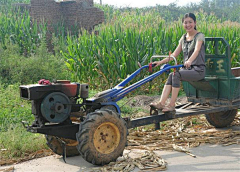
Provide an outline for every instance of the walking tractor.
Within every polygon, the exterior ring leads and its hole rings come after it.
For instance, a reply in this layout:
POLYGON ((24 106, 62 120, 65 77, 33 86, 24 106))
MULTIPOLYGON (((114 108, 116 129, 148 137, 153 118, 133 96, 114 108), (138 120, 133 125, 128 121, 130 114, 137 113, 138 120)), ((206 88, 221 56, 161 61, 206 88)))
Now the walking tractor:
POLYGON ((27 85, 20 86, 20 97, 32 101, 32 113, 35 117, 35 120, 31 126, 24 124, 28 131, 35 133, 40 133, 45 134, 48 146, 57 154, 67 156, 73 156, 81 154, 84 159, 92 164, 103 165, 116 160, 123 152, 127 142, 128 129, 155 123, 155 128, 159 130, 160 122, 188 116, 205 114, 207 119, 210 124, 216 127, 225 127, 231 124, 235 117, 240 106, 240 67, 231 69, 230 46, 224 38, 206 38, 206 48, 212 45, 212 53, 206 53, 206 76, 203 80, 194 82, 183 82, 183 87, 188 99, 188 103, 177 106, 175 113, 163 113, 156 109, 151 108, 149 116, 131 120, 128 118, 122 118, 120 109, 116 102, 122 99, 125 95, 162 74, 172 69, 177 70, 184 65, 178 65, 175 58, 175 65, 166 64, 160 67, 161 69, 145 78, 131 85, 126 87, 129 82, 144 69, 150 69, 149 65, 142 66, 119 84, 113 88, 100 92, 93 97, 88 97, 88 84, 72 83, 69 81, 58 81, 51 83, 43 81, 39 84, 27 85))

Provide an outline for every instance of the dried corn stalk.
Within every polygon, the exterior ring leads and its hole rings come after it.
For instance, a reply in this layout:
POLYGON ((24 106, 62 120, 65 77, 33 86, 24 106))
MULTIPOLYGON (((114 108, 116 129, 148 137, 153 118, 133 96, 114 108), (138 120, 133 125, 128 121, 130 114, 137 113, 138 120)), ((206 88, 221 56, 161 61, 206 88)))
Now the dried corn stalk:
POLYGON ((100 172, 117 171, 128 172, 133 171, 136 167, 143 171, 163 171, 167 169, 167 164, 164 159, 157 155, 152 151, 145 151, 143 155, 141 157, 135 158, 131 158, 129 157, 129 153, 125 155, 124 154, 123 160, 118 161, 116 162, 112 162, 106 166, 99 168, 94 169, 94 172, 100 172))
POLYGON ((195 158, 197 157, 191 153, 190 153, 189 149, 185 148, 184 147, 173 144, 174 145, 172 145, 174 150, 176 151, 183 152, 195 158))
MULTIPOLYGON (((185 148, 185 147, 189 148, 196 147, 203 143, 216 144, 220 144, 226 146, 234 144, 240 144, 240 131, 233 131, 232 129, 224 130, 220 129, 216 129, 212 126, 208 124, 204 116, 199 116, 195 117, 188 117, 180 119, 176 119, 168 122, 169 123, 161 123, 161 130, 154 131, 152 130, 145 131, 145 127, 139 127, 137 131, 135 130, 130 130, 130 133, 128 137, 128 144, 129 146, 125 149, 133 149, 131 148, 150 150, 175 150, 176 146, 172 145, 176 145, 179 147, 185 148)), ((235 121, 234 119, 233 125, 237 125, 240 124, 239 119, 240 115, 237 115, 235 121)))
POLYGON ((0 172, 14 172, 14 167, 8 167, 10 168, 2 169, 1 168, 0 172))

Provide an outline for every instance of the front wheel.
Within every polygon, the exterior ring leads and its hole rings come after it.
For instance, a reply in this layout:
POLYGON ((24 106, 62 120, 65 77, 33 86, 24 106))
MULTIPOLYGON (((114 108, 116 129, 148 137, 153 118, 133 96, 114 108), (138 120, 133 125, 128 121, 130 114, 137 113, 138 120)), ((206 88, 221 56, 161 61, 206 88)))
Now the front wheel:
POLYGON ((66 156, 69 157, 75 156, 79 155, 79 153, 76 147, 78 143, 76 140, 67 139, 61 138, 58 139, 57 137, 48 135, 45 135, 48 147, 55 153, 59 155, 63 155, 63 149, 61 140, 65 142, 66 144, 66 156))
POLYGON ((237 109, 232 109, 234 110, 230 110, 221 112, 212 113, 208 114, 205 115, 207 120, 209 123, 217 128, 221 128, 229 126, 233 121, 235 117, 236 116, 238 111, 237 109))
POLYGON ((85 160, 93 164, 98 165, 104 165, 116 160, 119 156, 123 154, 124 149, 127 143, 127 136, 128 130, 127 132, 126 122, 122 119, 120 115, 115 112, 105 109, 107 110, 101 110, 93 112, 88 114, 86 119, 81 124, 80 122, 79 131, 76 135, 76 137, 79 143, 77 147, 79 152, 85 160))

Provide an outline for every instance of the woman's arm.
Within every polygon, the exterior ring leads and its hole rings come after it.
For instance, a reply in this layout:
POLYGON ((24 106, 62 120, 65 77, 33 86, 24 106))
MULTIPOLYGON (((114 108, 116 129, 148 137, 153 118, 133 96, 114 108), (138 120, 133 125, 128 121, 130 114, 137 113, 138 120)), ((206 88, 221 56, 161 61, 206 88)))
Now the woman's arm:
MULTIPOLYGON (((154 66, 156 67, 160 65, 168 62, 173 60, 173 59, 170 55, 170 58, 168 58, 168 57, 160 61, 153 62, 153 64, 157 64, 154 66)), ((180 43, 175 50, 171 55, 174 56, 175 58, 181 53, 182 49, 182 47, 180 43)))
POLYGON ((172 54, 174 57, 179 57, 177 56, 181 53, 182 49, 182 45, 180 43, 172 54))
POLYGON ((190 68, 192 63, 196 58, 198 55, 200 50, 203 43, 203 41, 200 41, 200 40, 196 42, 195 48, 193 53, 189 59, 184 63, 184 65, 186 68, 190 68))

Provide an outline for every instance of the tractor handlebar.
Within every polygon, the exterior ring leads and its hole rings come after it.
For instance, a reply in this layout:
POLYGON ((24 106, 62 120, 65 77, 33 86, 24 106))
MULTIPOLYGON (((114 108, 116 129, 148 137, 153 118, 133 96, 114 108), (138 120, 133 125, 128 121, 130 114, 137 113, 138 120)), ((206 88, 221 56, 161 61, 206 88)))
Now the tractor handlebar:
POLYGON ((170 58, 170 57, 174 59, 175 63, 176 66, 177 64, 177 62, 176 58, 172 55, 168 56, 170 55, 153 55, 150 59, 150 63, 152 63, 152 60, 155 58, 170 58))

